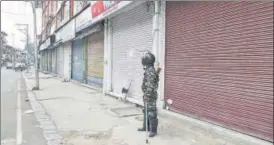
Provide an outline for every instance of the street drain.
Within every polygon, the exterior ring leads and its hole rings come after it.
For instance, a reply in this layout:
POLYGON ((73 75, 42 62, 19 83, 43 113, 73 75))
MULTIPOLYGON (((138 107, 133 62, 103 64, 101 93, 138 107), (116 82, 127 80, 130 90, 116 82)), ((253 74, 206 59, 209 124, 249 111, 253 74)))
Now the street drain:
POLYGON ((134 107, 130 106, 132 107, 125 107, 115 108, 109 109, 117 115, 117 116, 122 117, 127 117, 134 116, 142 114, 142 111, 141 113, 140 109, 137 108, 133 106, 134 107))

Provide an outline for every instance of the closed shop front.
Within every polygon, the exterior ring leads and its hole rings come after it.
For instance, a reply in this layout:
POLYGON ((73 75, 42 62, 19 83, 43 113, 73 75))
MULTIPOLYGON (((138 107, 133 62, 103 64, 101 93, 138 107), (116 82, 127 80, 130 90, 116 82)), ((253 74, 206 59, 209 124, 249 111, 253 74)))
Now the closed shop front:
POLYGON ((44 67, 44 71, 48 71, 48 66, 47 68, 48 62, 47 64, 48 60, 48 50, 45 50, 44 53, 44 61, 43 59, 44 67))
POLYGON ((70 70, 71 66, 71 42, 68 42, 64 44, 63 43, 64 55, 63 59, 64 58, 63 60, 64 62, 63 69, 64 67, 63 72, 63 76, 65 80, 70 80, 71 76, 70 77, 71 72, 70 74, 71 68, 70 70))
POLYGON ((111 20, 112 32, 112 72, 111 80, 112 78, 112 93, 119 95, 121 95, 121 91, 123 87, 128 87, 127 85, 131 82, 130 90, 127 97, 133 99, 135 103, 141 104, 142 96, 141 85, 144 71, 141 62, 141 58, 143 54, 146 50, 152 50, 152 39, 153 41, 152 32, 153 12, 154 10, 152 5, 148 6, 146 3, 142 3, 130 10, 122 13, 116 16, 111 20))
POLYGON ((44 57, 44 71, 46 71, 47 73, 48 69, 48 50, 45 50, 44 57))
POLYGON ((40 59, 41 63, 40 61, 40 69, 41 71, 45 71, 45 66, 44 68, 45 64, 44 66, 45 55, 45 51, 40 51, 40 57, 41 55, 40 59))
POLYGON ((52 73, 57 74, 57 48, 55 47, 53 48, 52 49, 52 73))
POLYGON ((57 46, 57 73, 61 78, 63 75, 63 48, 61 44, 58 48, 57 46))
POLYGON ((47 72, 48 72, 48 51, 46 49, 44 56, 44 71, 47 72))
POLYGON ((168 106, 170 110, 181 113, 217 124, 237 131, 268 140, 273 141, 273 2, 167 2, 166 19, 166 47, 165 70, 165 100, 171 99, 173 103, 168 106))
POLYGON ((51 59, 51 49, 48 49, 50 45, 50 38, 48 38, 42 45, 41 43, 39 50, 40 48, 40 55, 41 53, 40 62, 41 60, 40 65, 40 66, 42 69, 40 70, 48 72, 52 70, 48 68, 50 67, 48 66, 52 66, 50 65, 51 61, 48 59, 51 59))
POLYGON ((103 85, 104 66, 104 31, 103 26, 99 31, 92 34, 87 37, 87 79, 87 84, 92 85, 98 87, 102 87, 103 85))
POLYGON ((52 49, 48 49, 48 71, 51 72, 52 72, 52 49))
POLYGON ((83 40, 81 39, 77 39, 73 41, 72 50, 72 79, 77 81, 82 82, 84 81, 84 75, 83 71, 84 69, 83 52, 83 40))
POLYGON ((60 72, 60 59, 61 61, 60 54, 60 46, 59 46, 57 47, 56 48, 56 72, 59 76, 60 72))
POLYGON ((63 77, 64 75, 64 48, 62 44, 60 47, 60 72, 59 73, 60 77, 63 77))
POLYGON ((61 51, 60 49, 61 55, 60 57, 62 58, 60 64, 61 68, 60 69, 60 74, 61 76, 65 81, 69 81, 71 78, 71 70, 72 62, 71 64, 72 48, 72 39, 74 39, 75 35, 75 19, 72 19, 60 30, 59 31, 60 36, 62 40, 61 51))

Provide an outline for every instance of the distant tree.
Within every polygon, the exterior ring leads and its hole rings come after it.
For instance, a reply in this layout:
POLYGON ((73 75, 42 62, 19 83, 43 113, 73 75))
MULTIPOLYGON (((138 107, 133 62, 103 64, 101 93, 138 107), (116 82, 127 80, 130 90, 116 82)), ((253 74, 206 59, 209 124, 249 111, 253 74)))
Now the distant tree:
POLYGON ((6 39, 7 35, 5 32, 1 31, 1 46, 7 43, 6 39))
POLYGON ((0 44, 1 44, 0 48, 1 54, 2 55, 1 58, 2 58, 1 63, 1 67, 4 63, 5 64, 7 57, 7 52, 6 47, 7 43, 6 36, 7 38, 7 33, 6 33, 2 31, 1 32, 1 41, 0 39, 1 43, 0 44))

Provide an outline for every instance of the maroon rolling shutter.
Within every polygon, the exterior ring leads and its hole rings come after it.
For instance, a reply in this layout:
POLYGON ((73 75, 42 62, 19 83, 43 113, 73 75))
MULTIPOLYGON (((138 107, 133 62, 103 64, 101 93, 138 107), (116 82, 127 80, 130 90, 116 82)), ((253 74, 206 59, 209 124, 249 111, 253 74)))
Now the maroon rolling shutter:
POLYGON ((165 82, 165 99, 172 99, 174 103, 169 106, 171 110, 182 113, 232 129, 261 138, 273 141, 273 2, 167 2, 166 23, 166 47, 165 82))

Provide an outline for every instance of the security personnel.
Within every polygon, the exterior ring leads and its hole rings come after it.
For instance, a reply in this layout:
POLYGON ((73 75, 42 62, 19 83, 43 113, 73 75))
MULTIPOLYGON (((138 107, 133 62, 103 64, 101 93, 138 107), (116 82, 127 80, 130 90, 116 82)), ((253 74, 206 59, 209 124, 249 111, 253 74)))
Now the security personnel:
MULTIPOLYGON (((155 70, 154 65, 155 61, 155 57, 152 53, 148 52, 142 57, 142 64, 145 71, 142 85, 142 90, 144 94, 143 96, 143 100, 144 104, 147 103, 148 128, 149 132, 150 130, 149 137, 154 137, 157 133, 158 120, 157 117, 157 108, 156 104, 157 100, 157 93, 159 78, 158 72, 155 70)), ((144 117, 143 124, 142 128, 139 128, 138 131, 146 131, 146 116, 145 112, 146 108, 144 108, 143 113, 144 113, 144 117)))

